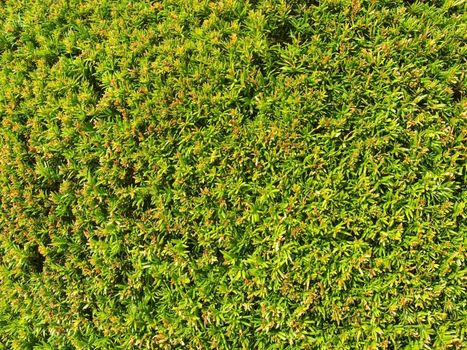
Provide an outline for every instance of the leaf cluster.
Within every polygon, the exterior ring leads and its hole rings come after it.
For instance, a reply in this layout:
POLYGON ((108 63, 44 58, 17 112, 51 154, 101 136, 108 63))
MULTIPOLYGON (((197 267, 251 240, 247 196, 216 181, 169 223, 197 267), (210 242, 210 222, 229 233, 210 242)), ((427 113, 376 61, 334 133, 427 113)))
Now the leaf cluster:
POLYGON ((467 17, 465 1, 339 0, 314 1, 256 0, 168 0, 154 1, 4 0, 0 8, 0 349, 461 349, 465 346, 466 318, 467 148, 466 49, 467 17))

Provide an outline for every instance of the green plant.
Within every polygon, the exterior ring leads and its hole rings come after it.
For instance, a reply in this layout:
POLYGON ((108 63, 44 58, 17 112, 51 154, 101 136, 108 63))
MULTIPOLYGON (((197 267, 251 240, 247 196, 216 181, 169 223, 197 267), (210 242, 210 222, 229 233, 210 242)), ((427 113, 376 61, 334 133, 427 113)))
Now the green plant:
POLYGON ((466 108, 465 87, 467 15, 465 1, 375 1, 351 0, 303 1, 295 0, 151 1, 5 0, 0 8, 0 347, 7 349, 209 349, 460 349, 465 346, 466 314, 466 108))

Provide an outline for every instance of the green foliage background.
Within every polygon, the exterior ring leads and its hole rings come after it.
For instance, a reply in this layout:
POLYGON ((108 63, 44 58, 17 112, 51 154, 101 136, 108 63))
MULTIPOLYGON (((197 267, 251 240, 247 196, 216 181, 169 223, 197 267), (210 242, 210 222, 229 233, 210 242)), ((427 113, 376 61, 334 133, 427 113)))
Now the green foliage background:
POLYGON ((148 1, 4 0, 0 2, 0 349, 465 349, 466 313, 466 136, 467 132, 466 65, 467 18, 465 1, 386 1, 180 0, 148 1))

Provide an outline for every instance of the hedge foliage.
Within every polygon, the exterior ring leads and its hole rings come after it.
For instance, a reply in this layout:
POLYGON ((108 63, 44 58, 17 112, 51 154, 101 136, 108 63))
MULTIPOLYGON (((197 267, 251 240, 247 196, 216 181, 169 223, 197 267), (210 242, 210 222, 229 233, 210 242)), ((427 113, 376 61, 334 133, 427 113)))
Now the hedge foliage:
POLYGON ((0 349, 460 349, 466 347, 467 311, 466 285, 467 117, 466 80, 467 14, 465 1, 267 0, 176 0, 150 1, 4 0, 0 2, 0 235, 0 349))

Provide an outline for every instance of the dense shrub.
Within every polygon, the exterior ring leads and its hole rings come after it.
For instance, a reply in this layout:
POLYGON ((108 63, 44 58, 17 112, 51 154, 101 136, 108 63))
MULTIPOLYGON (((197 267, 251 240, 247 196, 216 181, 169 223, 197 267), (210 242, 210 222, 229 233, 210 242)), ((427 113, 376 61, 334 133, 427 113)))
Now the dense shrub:
POLYGON ((350 349, 441 349, 464 348, 466 325, 466 130, 466 48, 467 18, 465 1, 392 1, 178 0, 150 1, 3 0, 0 7, 0 233, 0 349, 350 349))

